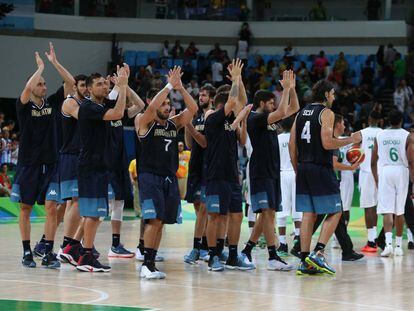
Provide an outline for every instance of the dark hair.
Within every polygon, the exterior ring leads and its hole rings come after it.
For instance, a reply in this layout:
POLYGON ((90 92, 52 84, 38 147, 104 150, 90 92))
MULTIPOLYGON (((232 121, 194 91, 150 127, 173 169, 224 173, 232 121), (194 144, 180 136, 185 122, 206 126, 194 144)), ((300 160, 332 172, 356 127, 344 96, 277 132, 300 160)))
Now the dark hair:
POLYGON ((222 93, 217 93, 214 98, 214 107, 216 107, 221 104, 225 105, 228 99, 229 95, 229 93, 227 92, 220 92, 222 93))
POLYGON ((88 78, 87 76, 86 82, 86 86, 88 87, 92 86, 93 83, 95 79, 100 79, 98 78, 104 77, 99 73, 92 73, 88 78))
POLYGON ((160 89, 156 88, 152 88, 149 90, 148 91, 146 95, 146 99, 151 100, 160 92, 160 89))
POLYGON ((215 97, 216 93, 216 88, 214 87, 210 84, 207 84, 205 85, 200 88, 200 91, 207 91, 209 95, 210 99, 211 98, 215 97))
POLYGON ((399 110, 393 109, 395 110, 391 110, 388 115, 388 118, 391 126, 397 126, 402 122, 403 118, 403 114, 399 110))
POLYGON ((258 107, 259 109, 260 103, 261 101, 266 102, 270 100, 275 98, 275 94, 272 93, 272 92, 264 90, 257 90, 254 96, 253 103, 253 108, 255 111, 258 107))
POLYGON ((313 86, 312 91, 312 100, 317 103, 321 103, 326 101, 327 99, 325 95, 326 92, 330 92, 334 87, 332 83, 326 80, 320 80, 313 86))
POLYGON ((281 123, 282 128, 286 131, 290 131, 291 127, 292 128, 295 118, 294 116, 291 116, 287 118, 282 120, 281 123))
POLYGON ((369 116, 370 119, 374 120, 379 121, 382 117, 380 113, 376 111, 372 111, 369 116))
POLYGON ((225 84, 223 85, 222 85, 216 89, 216 94, 218 94, 224 92, 230 92, 231 86, 229 84, 225 84))
POLYGON ((88 77, 87 76, 83 74, 78 74, 80 75, 77 75, 74 77, 75 81, 75 85, 77 85, 79 81, 86 81, 88 77))
POLYGON ((341 114, 335 113, 334 122, 334 128, 338 123, 342 122, 343 119, 344 121, 344 118, 341 114))

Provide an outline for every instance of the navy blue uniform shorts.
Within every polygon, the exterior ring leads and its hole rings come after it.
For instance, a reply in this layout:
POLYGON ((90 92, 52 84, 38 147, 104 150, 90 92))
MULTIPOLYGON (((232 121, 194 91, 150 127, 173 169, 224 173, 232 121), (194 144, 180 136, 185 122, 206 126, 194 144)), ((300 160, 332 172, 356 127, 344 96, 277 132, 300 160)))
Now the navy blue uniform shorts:
POLYGON ((201 178, 198 176, 192 175, 194 176, 189 176, 187 183, 187 190, 185 200, 189 203, 193 203, 197 201, 201 201, 199 202, 204 203, 206 202, 205 186, 205 182, 203 185, 201 178))
POLYGON ((26 166, 18 164, 17 167, 14 183, 12 188, 11 199, 12 202, 20 202, 29 205, 34 205, 36 202, 41 205, 45 204, 45 200, 60 202, 59 177, 58 166, 56 162, 55 164, 35 165, 26 166))
POLYGON ((220 180, 208 180, 206 187, 206 207, 208 213, 218 213, 222 215, 226 215, 230 212, 231 213, 242 213, 242 202, 241 187, 238 183, 220 180))
POLYGON ((182 218, 181 203, 178 185, 178 181, 176 176, 164 176, 156 175, 151 173, 143 172, 138 175, 138 185, 143 219, 146 221, 153 219, 160 219, 165 224, 169 224, 182 223, 182 218))
POLYGON ((78 173, 79 197, 79 209, 81 217, 106 217, 108 214, 108 174, 106 170, 101 170, 86 168, 79 168, 78 173))
POLYGON ((76 198, 79 196, 78 189, 78 154, 60 154, 59 163, 60 185, 61 200, 69 200, 74 197, 76 198))
POLYGON ((108 172, 109 179, 108 196, 109 199, 122 200, 132 200, 132 188, 127 169, 121 169, 123 170, 111 171, 108 172))
POLYGON ((276 178, 262 178, 260 179, 256 179, 250 180, 250 187, 251 205, 253 212, 257 213, 261 213, 265 209, 273 209, 276 211, 281 211, 281 198, 280 179, 276 178))
POLYGON ((339 183, 335 175, 333 168, 312 163, 299 163, 296 180, 296 208, 298 212, 308 212, 318 214, 331 214, 339 212, 342 210, 342 205, 340 195, 339 183))

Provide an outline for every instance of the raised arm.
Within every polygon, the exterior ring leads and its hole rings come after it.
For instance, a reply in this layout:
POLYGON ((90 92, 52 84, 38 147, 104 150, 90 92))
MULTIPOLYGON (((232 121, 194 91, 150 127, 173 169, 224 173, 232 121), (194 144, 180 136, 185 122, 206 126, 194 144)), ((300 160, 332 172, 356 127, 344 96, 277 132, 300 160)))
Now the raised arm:
POLYGON ((63 104, 61 109, 63 114, 74 117, 76 119, 78 119, 79 105, 73 98, 67 98, 63 103, 63 104))
POLYGON ((371 157, 371 170, 376 184, 378 187, 378 173, 377 169, 378 155, 378 149, 377 140, 375 139, 371 157))
POLYGON ((123 67, 118 70, 118 82, 117 86, 119 87, 119 92, 118 96, 117 101, 114 108, 110 109, 106 112, 104 116, 104 120, 117 120, 122 119, 122 118, 124 114, 126 103, 126 89, 128 81, 128 78, 125 70, 123 67))
POLYGON ((191 122, 194 116, 197 112, 198 108, 197 104, 194 99, 185 88, 182 83, 181 78, 182 74, 181 71, 181 67, 177 75, 173 78, 172 82, 175 89, 179 91, 183 98, 186 109, 177 115, 172 118, 178 127, 181 128, 185 126, 191 122))
POLYGON ((298 97, 296 91, 296 76, 292 71, 292 85, 289 92, 289 103, 287 111, 285 118, 289 117, 299 111, 300 107, 298 97))
POLYGON ((44 70, 44 65, 43 61, 40 57, 38 52, 35 52, 35 59, 38 67, 34 74, 30 77, 25 86, 20 96, 20 100, 22 104, 26 104, 29 102, 31 93, 34 88, 36 87, 40 80, 42 74, 44 70))
POLYGON ((54 48, 52 42, 50 42, 49 45, 50 50, 49 53, 45 52, 46 55, 48 59, 52 64, 58 72, 64 82, 64 97, 66 97, 73 92, 73 87, 76 83, 75 80, 68 70, 67 70, 58 62, 54 48))
POLYGON ((292 79, 293 74, 292 71, 284 71, 283 74, 283 78, 280 82, 283 88, 282 96, 278 107, 276 110, 268 115, 268 124, 271 124, 281 120, 287 116, 289 97, 290 90, 293 84, 292 79))
POLYGON ((296 118, 295 120, 292 127, 290 132, 290 136, 288 148, 289 148, 289 153, 292 165, 294 169, 295 173, 297 173, 297 167, 298 163, 297 160, 297 155, 296 136, 296 118))
POLYGON ((349 137, 342 139, 338 139, 333 136, 334 114, 330 109, 326 109, 322 112, 321 119, 321 137, 323 148, 327 150, 333 150, 347 145, 361 142, 362 138, 361 134, 359 131, 353 134, 349 137))
POLYGON ((206 148, 207 146, 207 140, 205 136, 201 133, 197 131, 191 123, 188 123, 185 127, 185 139, 187 147, 190 149, 192 148, 192 143, 193 145, 192 138, 203 148, 206 148))
POLYGON ((232 110, 237 115, 241 111, 242 111, 247 101, 243 103, 240 99, 243 98, 243 95, 240 95, 240 88, 242 83, 241 72, 242 74, 243 63, 238 59, 233 59, 231 64, 228 67, 228 69, 232 83, 230 91, 228 100, 224 108, 225 115, 228 116, 232 110))

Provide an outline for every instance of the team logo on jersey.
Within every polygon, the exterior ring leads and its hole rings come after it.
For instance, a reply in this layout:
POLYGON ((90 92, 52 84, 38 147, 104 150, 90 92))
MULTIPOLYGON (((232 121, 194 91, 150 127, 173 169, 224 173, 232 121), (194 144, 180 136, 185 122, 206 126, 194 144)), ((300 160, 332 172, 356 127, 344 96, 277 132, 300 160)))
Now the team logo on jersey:
POLYGON ((198 124, 194 127, 196 128, 194 129, 200 132, 204 131, 204 129, 205 125, 203 124, 198 124))
POLYGON ((111 121, 110 123, 112 127, 119 127, 123 125, 122 120, 117 120, 119 121, 111 121))
POLYGON ((32 109, 31 113, 32 117, 41 117, 47 115, 51 115, 52 113, 52 108, 45 108, 40 110, 36 110, 32 109))
POLYGON ((54 190, 52 190, 47 194, 53 196, 57 195, 57 192, 54 190))
POLYGON ((270 131, 277 131, 277 125, 275 124, 269 124, 268 126, 267 124, 267 129, 270 131))
POLYGON ((230 124, 226 121, 224 125, 225 130, 228 131, 233 131, 236 130, 232 128, 230 124))

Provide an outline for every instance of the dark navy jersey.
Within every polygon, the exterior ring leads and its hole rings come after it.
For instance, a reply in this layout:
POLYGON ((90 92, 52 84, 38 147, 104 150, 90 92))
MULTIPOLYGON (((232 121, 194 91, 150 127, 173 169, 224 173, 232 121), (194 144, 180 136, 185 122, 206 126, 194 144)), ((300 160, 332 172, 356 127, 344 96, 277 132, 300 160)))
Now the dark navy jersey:
POLYGON ((82 103, 79 109, 78 118, 78 122, 80 137, 80 141, 81 145, 78 163, 80 167, 94 169, 106 169, 107 165, 105 156, 107 137, 107 126, 106 121, 103 120, 104 116, 108 109, 103 105, 92 102, 90 99, 88 99, 82 103))
POLYGON ((278 136, 276 123, 268 125, 268 113, 259 113, 254 111, 249 114, 247 121, 247 129, 253 150, 249 163, 250 177, 251 179, 270 178, 279 178, 280 174, 280 156, 278 136))
POLYGON ((178 132, 177 127, 172 120, 168 120, 165 126, 155 122, 149 127, 149 129, 145 135, 139 135, 140 143, 139 173, 150 173, 163 176, 175 176, 178 166, 179 161, 178 152, 178 140, 177 136, 178 132))
POLYGON ((26 104, 22 104, 19 97, 16 103, 16 109, 20 132, 20 142, 18 158, 18 162, 24 165, 38 165, 55 163, 57 161, 58 147, 58 130, 56 114, 60 113, 60 108, 64 100, 64 92, 62 87, 54 94, 44 99, 41 105, 37 106, 34 102, 30 101, 26 104))
MULTIPOLYGON (((62 146, 59 153, 66 154, 79 154, 80 146, 80 140, 78 123, 77 119, 69 115, 67 115, 62 111, 61 116, 62 114, 62 119, 61 123, 62 127, 62 146)), ((80 107, 82 102, 75 97, 70 96, 67 98, 71 98, 75 100, 80 107)))
MULTIPOLYGON (((189 165, 189 176, 197 176, 201 177, 203 170, 203 163, 205 148, 203 148, 198 144, 194 138, 192 138, 192 144, 191 155, 189 165)), ((195 118, 193 119, 192 123, 196 131, 204 135, 205 122, 204 117, 204 112, 202 111, 197 114, 195 118)))
POLYGON ((224 107, 209 115, 205 122, 205 134, 208 142, 205 154, 206 167, 206 180, 223 180, 238 183, 238 167, 237 162, 238 158, 237 139, 236 131, 231 128, 231 125, 234 120, 234 114, 227 116, 224 114, 224 107))
POLYGON ((323 148, 321 133, 321 115, 324 110, 327 109, 324 105, 315 103, 306 105, 298 114, 296 121, 296 140, 298 151, 298 163, 307 162, 322 165, 333 168, 332 152, 323 148))
MULTIPOLYGON (((109 169, 115 171, 124 169, 126 164, 127 159, 126 150, 124 144, 124 124, 128 118, 127 110, 125 110, 123 118, 119 120, 107 121, 108 131, 107 130, 108 137, 105 155, 107 159, 107 163, 110 164, 109 169)), ((105 100, 105 107, 109 109, 114 108, 116 104, 116 100, 105 100)))

